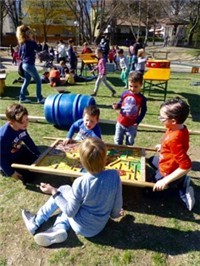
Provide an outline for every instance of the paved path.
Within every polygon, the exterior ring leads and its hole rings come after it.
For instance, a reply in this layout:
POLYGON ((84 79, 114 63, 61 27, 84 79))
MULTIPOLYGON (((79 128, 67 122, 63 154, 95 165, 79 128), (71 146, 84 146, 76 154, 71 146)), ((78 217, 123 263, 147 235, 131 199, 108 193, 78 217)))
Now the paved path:
MULTIPOLYGON (((171 72, 178 72, 191 73, 192 66, 182 64, 178 62, 173 62, 172 60, 171 65, 171 72)), ((8 57, 2 57, 0 63, 0 68, 4 68, 7 72, 12 71, 17 71, 18 67, 19 66, 12 65, 11 59, 8 57)), ((45 72, 44 66, 43 68, 44 63, 40 63, 37 59, 36 61, 36 65, 38 70, 44 70, 45 72)), ((191 63, 191 65, 194 65, 194 63, 191 63)))

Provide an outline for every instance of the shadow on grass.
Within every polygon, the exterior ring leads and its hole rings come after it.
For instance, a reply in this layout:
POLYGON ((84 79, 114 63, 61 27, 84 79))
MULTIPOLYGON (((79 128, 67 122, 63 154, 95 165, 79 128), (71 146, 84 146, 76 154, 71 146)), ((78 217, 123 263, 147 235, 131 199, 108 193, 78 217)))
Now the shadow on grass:
POLYGON ((121 81, 120 77, 113 77, 109 76, 108 78, 107 76, 107 80, 115 87, 123 87, 126 85, 121 81))
POLYGON ((197 90, 197 94, 185 93, 180 93, 181 96, 187 99, 190 106, 190 110, 192 118, 192 121, 198 121, 199 123, 200 119, 200 111, 199 113, 200 107, 200 90, 197 90))
POLYGON ((99 244, 114 247, 120 249, 135 249, 133 250, 141 249, 155 251, 164 253, 168 255, 175 255, 187 253, 191 251, 200 251, 199 236, 199 231, 181 230, 172 228, 141 223, 134 223, 134 219, 132 215, 127 215, 122 218, 120 222, 117 222, 110 220, 108 224, 102 232, 95 237, 87 239, 95 244, 99 244))

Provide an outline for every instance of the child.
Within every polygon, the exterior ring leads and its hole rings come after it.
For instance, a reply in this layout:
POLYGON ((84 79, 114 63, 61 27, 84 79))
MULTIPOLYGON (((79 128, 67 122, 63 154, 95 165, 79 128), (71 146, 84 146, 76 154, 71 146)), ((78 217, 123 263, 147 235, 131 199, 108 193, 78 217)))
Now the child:
POLYGON ((6 115, 8 122, 0 128, 0 138, 1 156, 0 169, 3 175, 8 177, 12 177, 17 180, 20 179, 23 181, 27 181, 27 177, 24 175, 28 173, 23 170, 18 169, 16 170, 11 167, 12 163, 16 163, 31 164, 37 159, 40 153, 39 153, 38 149, 29 135, 27 131, 28 123, 28 112, 26 108, 19 104, 13 104, 6 109, 6 115))
POLYGON ((75 73, 74 70, 71 70, 67 71, 66 69, 65 79, 65 83, 68 84, 72 85, 75 84, 75 80, 74 77, 75 73))
POLYGON ((143 49, 139 49, 138 52, 137 56, 138 58, 137 57, 136 71, 141 72, 139 73, 144 74, 145 70, 145 65, 148 59, 148 57, 145 57, 145 50, 143 49))
POLYGON ((103 56, 103 51, 99 48, 97 48, 95 52, 95 53, 98 58, 99 59, 98 64, 91 72, 95 72, 93 71, 98 70, 98 77, 95 84, 94 93, 90 95, 93 96, 97 96, 98 90, 101 83, 102 81, 106 87, 112 92, 111 96, 113 96, 117 93, 116 92, 109 84, 106 79, 106 64, 105 60, 103 56))
POLYGON ((65 77, 66 71, 69 72, 69 70, 65 63, 65 61, 61 60, 60 63, 59 72, 60 70, 60 77, 65 77))
POLYGON ((191 168, 191 161, 187 153, 189 146, 189 135, 187 127, 183 124, 188 116, 189 112, 189 107, 186 102, 177 97, 177 98, 169 100, 161 104, 160 111, 160 115, 159 119, 167 129, 165 134, 163 137, 161 145, 157 145, 157 148, 160 153, 159 158, 156 156, 150 158, 149 161, 150 165, 156 169, 155 182, 156 182, 153 189, 155 191, 162 191, 168 187, 172 187, 176 186, 179 190, 179 194, 181 199, 185 203, 187 208, 191 211, 194 205, 195 201, 193 188, 190 185, 190 179, 187 174, 191 168))
POLYGON ((70 66, 70 70, 72 70, 76 71, 77 65, 77 59, 76 52, 74 50, 73 45, 74 47, 74 43, 73 39, 70 39, 69 41, 68 56, 70 66))
POLYGON ((119 61, 119 64, 121 69, 121 73, 120 77, 121 79, 125 84, 125 88, 128 88, 128 81, 129 65, 128 60, 126 56, 125 57, 123 49, 119 49, 117 52, 119 61))
POLYGON ((122 204, 122 187, 120 178, 118 172, 115 170, 104 170, 106 162, 106 146, 100 139, 94 138, 88 138, 81 143, 79 149, 80 160, 82 165, 89 172, 75 180, 71 187, 68 185, 64 185, 57 189, 49 184, 41 183, 40 188, 44 193, 48 193, 52 195, 46 203, 39 210, 35 216, 28 211, 22 210, 22 216, 28 230, 33 236, 36 243, 41 246, 48 246, 55 243, 61 243, 67 239, 67 230, 69 230, 71 226, 75 233, 88 237, 92 237, 101 232, 110 218, 116 218, 123 215, 122 204), (52 228, 46 231, 37 234, 36 231, 57 209, 61 210, 52 228))
POLYGON ((147 109, 146 102, 146 98, 140 93, 142 87, 143 77, 141 73, 131 72, 129 76, 129 90, 124 91, 121 96, 120 102, 113 104, 113 109, 120 109, 120 112, 118 116, 117 121, 114 140, 115 144, 122 145, 123 143, 124 136, 126 136, 126 145, 133 145, 137 132, 137 127, 144 117, 146 113, 147 109))
POLYGON ((101 138, 101 132, 100 128, 98 124, 99 121, 100 111, 96 106, 92 105, 90 105, 84 109, 83 116, 83 118, 79 120, 72 124, 67 135, 67 139, 64 141, 64 145, 71 142, 72 140, 72 138, 75 132, 78 133, 75 139, 75 140, 80 141, 88 137, 94 137, 101 138))
POLYGON ((49 76, 50 86, 55 87, 59 85, 60 85, 60 73, 58 69, 56 68, 58 67, 53 67, 53 68, 50 72, 49 76))

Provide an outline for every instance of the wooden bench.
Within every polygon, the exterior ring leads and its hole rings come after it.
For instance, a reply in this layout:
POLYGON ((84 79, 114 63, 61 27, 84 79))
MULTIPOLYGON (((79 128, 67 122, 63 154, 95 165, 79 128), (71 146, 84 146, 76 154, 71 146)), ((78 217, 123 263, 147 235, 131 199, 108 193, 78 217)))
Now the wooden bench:
POLYGON ((170 68, 150 68, 144 75, 143 79, 144 79, 143 89, 143 93, 145 93, 145 90, 148 89, 149 91, 149 95, 150 95, 152 87, 153 87, 165 90, 164 91, 164 101, 165 101, 167 93, 168 81, 170 77, 170 68))
POLYGON ((5 73, 0 73, 0 94, 1 96, 4 92, 5 86, 5 82, 7 74, 5 73))

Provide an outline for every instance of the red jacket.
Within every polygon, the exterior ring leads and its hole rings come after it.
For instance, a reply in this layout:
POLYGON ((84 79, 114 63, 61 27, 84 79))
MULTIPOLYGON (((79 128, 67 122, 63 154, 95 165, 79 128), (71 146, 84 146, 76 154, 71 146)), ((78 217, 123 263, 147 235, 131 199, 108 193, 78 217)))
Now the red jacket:
POLYGON ((164 176, 165 176, 170 174, 178 168, 185 169, 185 170, 191 168, 191 161, 188 155, 187 156, 187 152, 189 148, 189 133, 186 127, 185 127, 181 130, 177 130, 173 131, 168 129, 164 135, 162 141, 161 145, 161 149, 159 159, 159 167, 160 173, 164 176))

